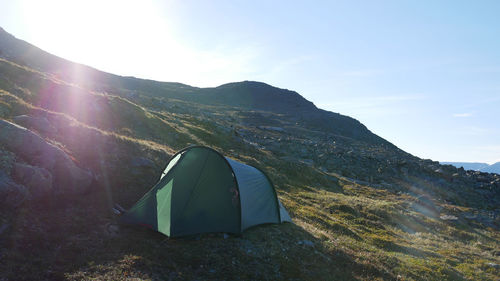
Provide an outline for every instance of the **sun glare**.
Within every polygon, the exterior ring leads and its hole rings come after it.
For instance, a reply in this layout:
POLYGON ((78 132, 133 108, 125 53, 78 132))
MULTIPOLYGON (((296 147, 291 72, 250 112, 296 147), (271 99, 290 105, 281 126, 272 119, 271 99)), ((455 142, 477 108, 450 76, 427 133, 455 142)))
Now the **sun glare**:
POLYGON ((17 7, 23 12, 22 20, 28 33, 32 34, 31 43, 51 53, 70 60, 88 65, 104 71, 116 74, 165 81, 174 81, 202 87, 215 86, 232 81, 244 80, 255 76, 257 72, 256 61, 261 51, 261 46, 246 43, 239 46, 225 42, 219 38, 214 38, 214 45, 203 49, 191 45, 183 30, 183 26, 179 21, 180 3, 171 1, 99 1, 95 0, 83 1, 74 1, 54 0, 42 1, 20 0, 17 7))
POLYGON ((31 23, 36 22, 33 28, 51 32, 42 32, 36 35, 35 44, 68 59, 94 66, 103 70, 115 73, 129 75, 141 75, 141 73, 134 72, 132 68, 140 69, 142 65, 150 63, 160 54, 176 53, 177 47, 169 31, 169 26, 165 18, 158 15, 158 9, 153 2, 145 1, 71 1, 53 0, 51 1, 22 1, 25 21, 31 23), (147 52, 139 51, 144 49, 144 44, 149 44, 147 52))

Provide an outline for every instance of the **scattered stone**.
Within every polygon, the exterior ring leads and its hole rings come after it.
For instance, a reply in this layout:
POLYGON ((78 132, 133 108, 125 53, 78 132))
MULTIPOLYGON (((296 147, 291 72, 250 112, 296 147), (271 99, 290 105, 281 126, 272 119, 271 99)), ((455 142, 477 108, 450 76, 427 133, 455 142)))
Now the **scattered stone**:
POLYGON ((471 220, 477 219, 478 215, 477 217, 477 214, 469 213, 465 213, 463 214, 464 218, 471 220))
POLYGON ((314 246, 314 243, 312 241, 308 240, 302 240, 297 242, 298 245, 302 245, 312 247, 314 246))
POLYGON ((108 235, 113 236, 117 236, 119 233, 120 228, 119 227, 117 224, 109 223, 105 225, 105 230, 108 235))
POLYGON ((312 166, 314 165, 314 161, 311 159, 302 159, 300 162, 304 163, 305 165, 312 166))
POLYGON ((495 263, 490 262, 486 264, 489 266, 497 269, 500 269, 500 265, 495 263))
POLYGON ((442 220, 448 220, 453 221, 458 220, 458 217, 457 217, 453 215, 441 215, 440 218, 442 220))
POLYGON ((278 132, 282 132, 286 131, 284 129, 280 127, 266 126, 258 126, 259 129, 278 132))

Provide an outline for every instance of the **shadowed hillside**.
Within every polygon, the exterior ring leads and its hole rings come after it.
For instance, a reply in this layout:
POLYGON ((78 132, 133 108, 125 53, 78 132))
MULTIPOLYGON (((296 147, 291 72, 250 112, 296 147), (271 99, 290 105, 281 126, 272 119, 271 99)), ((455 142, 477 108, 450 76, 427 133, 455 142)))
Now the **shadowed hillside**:
POLYGON ((297 93, 258 82, 247 81, 227 84, 213 88, 198 88, 176 83, 159 82, 109 74, 53 56, 0 30, 0 238, 0 280, 125 280, 132 277, 141 280, 463 280, 471 279, 494 280, 500 275, 500 176, 456 167, 414 157, 369 131, 363 124, 349 117, 319 109, 297 93), (155 183, 170 156, 176 151, 191 144, 207 145, 234 159, 264 169, 274 183, 281 201, 289 211, 295 224, 257 226, 238 236, 229 236, 219 233, 172 239, 139 227, 116 227, 110 207, 115 201, 129 208, 155 183))

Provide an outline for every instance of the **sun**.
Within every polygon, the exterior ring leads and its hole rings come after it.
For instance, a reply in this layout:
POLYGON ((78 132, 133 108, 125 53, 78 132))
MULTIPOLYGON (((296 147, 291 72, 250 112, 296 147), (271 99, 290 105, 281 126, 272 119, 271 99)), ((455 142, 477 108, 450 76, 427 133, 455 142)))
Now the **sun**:
POLYGON ((132 76, 160 81, 177 82, 200 87, 214 87, 231 81, 256 80, 253 76, 262 74, 262 69, 259 65, 262 53, 266 49, 264 45, 245 42, 235 44, 233 40, 225 41, 223 34, 217 34, 209 44, 197 44, 197 32, 192 25, 198 19, 190 19, 190 8, 200 8, 196 3, 185 4, 185 1, 175 1, 149 0, 137 1, 123 0, 87 1, 77 0, 73 1, 55 0, 38 1, 32 0, 20 0, 14 2, 21 16, 15 20, 22 26, 21 38, 50 53, 68 60, 87 65, 102 71, 124 76, 132 76))
POLYGON ((98 1, 94 0, 82 1, 66 1, 60 0, 38 1, 25 1, 20 2, 21 8, 23 12, 24 22, 34 36, 33 43, 41 48, 64 58, 77 62, 87 64, 108 72, 126 75, 135 75, 133 69, 140 69, 141 63, 153 61, 156 53, 173 53, 176 46, 175 41, 171 34, 168 19, 161 14, 162 10, 158 3, 151 1, 98 1), (151 45, 148 52, 139 51, 144 49, 144 45, 152 41, 156 43, 151 45), (135 49, 137 53, 133 53, 135 49))

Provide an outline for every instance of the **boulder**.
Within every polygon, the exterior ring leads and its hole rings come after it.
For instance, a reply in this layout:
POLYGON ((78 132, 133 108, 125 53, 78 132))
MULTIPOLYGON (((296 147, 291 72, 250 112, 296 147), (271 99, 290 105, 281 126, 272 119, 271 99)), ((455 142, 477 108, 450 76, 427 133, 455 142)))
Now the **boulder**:
POLYGON ((12 152, 4 150, 4 149, 0 144, 0 171, 2 171, 8 176, 9 176, 15 161, 15 156, 12 152))
POLYGON ((0 144, 17 155, 22 157, 26 162, 32 166, 43 168, 52 174, 53 187, 53 191, 58 194, 70 194, 83 193, 87 191, 93 179, 92 173, 82 169, 76 165, 70 157, 60 148, 46 141, 36 134, 20 126, 4 120, 0 120, 0 144))
POLYGON ((57 133, 57 129, 44 117, 36 117, 25 115, 18 115, 20 116, 13 117, 13 119, 16 123, 26 127, 34 128, 36 130, 42 133, 46 133, 53 134, 57 133))
POLYGON ((29 198, 29 193, 26 187, 22 185, 15 183, 5 172, 0 170, 0 208, 13 208, 17 207, 22 204, 25 200, 29 198))
POLYGON ((451 215, 443 214, 445 215, 441 215, 440 218, 441 220, 445 220, 454 221, 458 220, 458 217, 454 216, 455 215, 451 215))
POLYGON ((90 186, 94 178, 93 174, 89 170, 85 170, 79 167, 72 161, 70 157, 61 150, 62 154, 58 154, 56 158, 56 162, 52 171, 54 182, 54 190, 56 194, 79 194, 86 193, 90 188, 90 186))
POLYGON ((24 186, 28 188, 33 198, 40 198, 44 196, 49 194, 52 190, 52 176, 50 172, 43 168, 32 166, 27 164, 15 163, 12 173, 12 176, 16 182, 23 184, 24 186))

